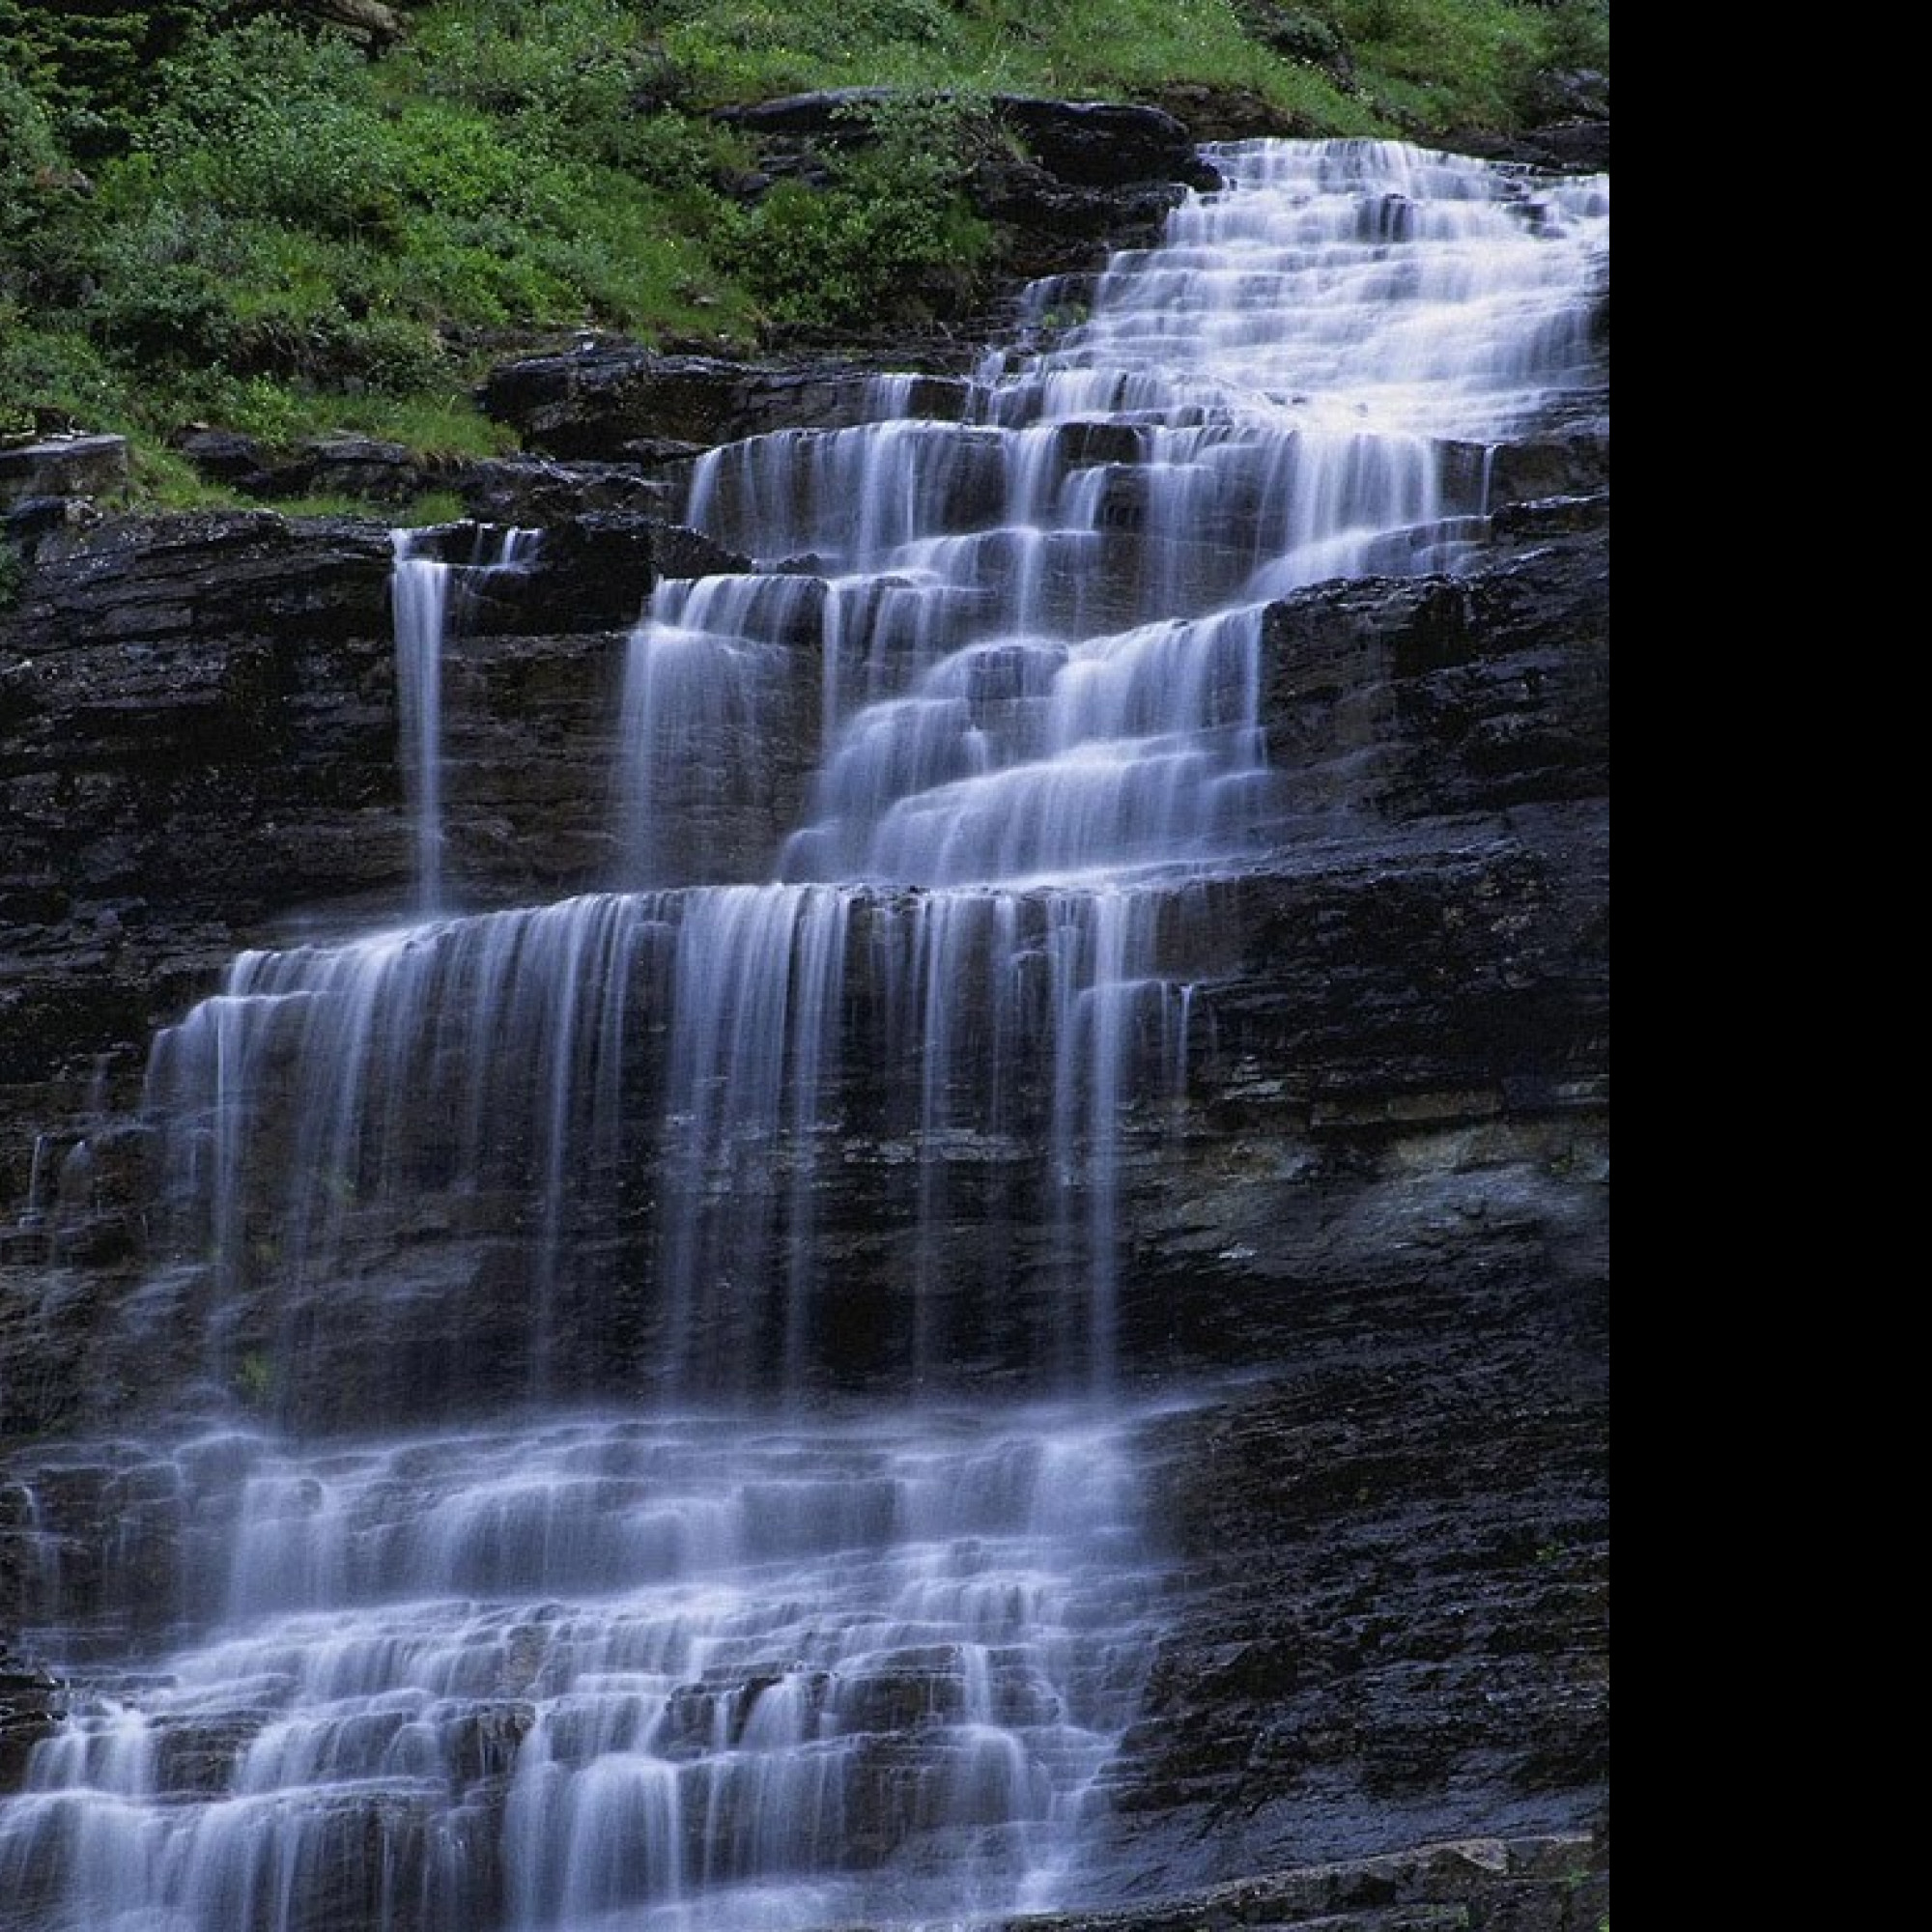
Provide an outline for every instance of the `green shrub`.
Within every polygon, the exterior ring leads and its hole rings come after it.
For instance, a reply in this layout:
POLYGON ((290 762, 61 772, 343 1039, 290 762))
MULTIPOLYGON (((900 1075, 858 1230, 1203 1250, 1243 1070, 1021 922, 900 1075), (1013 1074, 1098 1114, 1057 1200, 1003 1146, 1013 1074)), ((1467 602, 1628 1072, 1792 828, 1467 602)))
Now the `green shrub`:
POLYGON ((824 328, 919 320, 936 295, 951 300, 965 293, 990 243, 987 230, 967 206, 961 189, 977 143, 992 137, 990 118, 969 94, 952 98, 913 95, 864 104, 852 111, 865 144, 832 158, 828 187, 781 181, 740 220, 727 240, 727 257, 773 322, 784 326, 824 328))
POLYGON ((1359 81, 1379 108, 1410 131, 1425 134, 1452 128, 1508 129, 1520 124, 1530 110, 1536 74, 1550 62, 1549 23, 1539 9, 1506 0, 1334 0, 1337 16, 1353 48, 1359 81))
POLYGON ((392 127, 370 100, 364 63, 355 49, 335 36, 309 38, 278 20, 264 17, 232 32, 206 36, 165 68, 166 95, 135 142, 169 195, 192 205, 286 221, 311 231, 340 236, 399 237, 406 171, 392 127))
POLYGON ((31 428, 39 412, 47 411, 94 428, 127 427, 131 415, 126 381, 80 329, 64 319, 50 326, 29 326, 0 302, 0 432, 31 428))
POLYGON ((65 144, 81 159, 89 162, 120 151, 153 100, 158 64, 219 15, 246 11, 246 0, 0 0, 0 73, 14 74, 44 103, 65 144))
POLYGON ((1548 63, 1556 69, 1596 71, 1607 74, 1610 58, 1610 0, 1559 0, 1543 11, 1548 63))
POLYGON ((47 203, 68 172, 68 163, 44 105, 11 72, 0 66, 0 249, 10 250, 41 226, 47 203))
POLYGON ((513 126, 517 148, 623 164, 641 120, 685 99, 689 84, 651 31, 644 12, 623 0, 470 0, 470 5, 439 8, 423 18, 405 57, 393 64, 397 79, 441 99, 465 104, 513 126))

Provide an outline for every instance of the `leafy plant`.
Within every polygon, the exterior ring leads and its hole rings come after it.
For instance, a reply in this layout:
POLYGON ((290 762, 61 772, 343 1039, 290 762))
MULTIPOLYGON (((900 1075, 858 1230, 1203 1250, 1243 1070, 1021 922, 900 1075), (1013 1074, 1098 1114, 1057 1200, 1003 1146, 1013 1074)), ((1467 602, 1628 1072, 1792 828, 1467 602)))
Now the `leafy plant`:
POLYGON ((775 323, 810 327, 849 327, 866 322, 917 320, 941 287, 956 297, 987 251, 990 235, 964 200, 963 187, 975 142, 989 137, 989 114, 970 97, 925 94, 864 101, 849 110, 858 145, 830 158, 831 183, 821 189, 797 181, 780 182, 742 223, 727 256, 775 323))
POLYGON ((1353 47, 1359 82, 1378 108, 1416 133, 1447 128, 1508 128, 1520 123, 1533 95, 1535 74, 1550 61, 1551 28, 1542 10, 1503 0, 1334 0, 1336 16, 1353 47))

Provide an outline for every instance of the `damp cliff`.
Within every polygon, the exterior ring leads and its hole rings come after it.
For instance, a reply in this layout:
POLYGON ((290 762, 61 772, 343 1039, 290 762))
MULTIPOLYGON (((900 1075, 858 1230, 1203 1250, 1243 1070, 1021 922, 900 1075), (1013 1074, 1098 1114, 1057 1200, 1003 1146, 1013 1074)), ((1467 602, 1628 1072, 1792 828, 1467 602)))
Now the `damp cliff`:
MULTIPOLYGON (((466 480, 478 520, 414 541, 441 577, 434 744, 412 753, 395 540, 382 526, 254 511, 74 524, 43 539, 1 633, 0 1338, 2 1768, 24 1780, 0 1858, 66 1805, 83 1831, 171 1792, 205 1914, 296 1884, 278 1927, 578 1925, 635 1897, 725 1924, 902 1923, 1065 1907, 1060 1923, 1596 1925, 1607 1862, 1607 442, 1600 267, 1586 249, 1564 316, 1549 391, 1495 428, 1426 417, 1393 458, 1349 426, 1336 469, 1292 413, 1351 326, 1277 380, 1267 343, 1182 314, 1205 368, 1171 377, 1133 321, 967 373, 772 375, 609 351, 503 371, 493 397, 547 456, 466 480), (558 1662, 575 1606, 730 1497, 746 1548, 819 1596, 821 1625, 879 1620, 835 1554, 865 1549, 905 1628, 862 1665, 801 1626, 712 1626, 620 1723, 558 1662), (222 1669, 281 1680, 299 1609, 345 1659, 417 1641, 389 1605, 453 1592, 471 1605, 436 1650, 489 1664, 393 1684, 296 1744, 302 1700, 217 1690, 222 1669), (1014 1573, 1087 1579, 1037 1628, 960 1609, 872 1514, 893 1494, 956 1569, 1029 1524, 1014 1573), (931 1465, 970 1410, 1052 1399, 1083 1419, 1020 1427, 943 1480, 931 1465), (324 1794, 277 1854, 229 1843, 216 1813, 294 1789, 324 1794), (837 1844, 786 1834, 776 1812, 814 1817, 838 1779, 837 1844), (161 1659, 178 1687, 149 1718, 119 1690, 161 1659), (317 1769, 356 1725, 383 1749, 332 1784, 317 1769), (765 1456, 717 1416, 786 1414, 765 1456), (450 1862, 474 1830, 506 1847, 486 1870, 450 1862), (89 1671, 133 1718, 92 1712, 89 1671), (646 1840, 674 1887, 638 1877, 646 1840)), ((1499 205, 1503 231, 1566 246, 1605 189, 1377 153, 1310 287, 1499 205)), ((1265 311, 1293 265, 1219 262, 1210 222, 1163 304, 1225 281, 1265 311)), ((1307 227, 1331 186, 1254 151, 1223 161, 1307 227)), ((71 1873, 21 1908, 56 1924, 108 1896, 71 1873)))

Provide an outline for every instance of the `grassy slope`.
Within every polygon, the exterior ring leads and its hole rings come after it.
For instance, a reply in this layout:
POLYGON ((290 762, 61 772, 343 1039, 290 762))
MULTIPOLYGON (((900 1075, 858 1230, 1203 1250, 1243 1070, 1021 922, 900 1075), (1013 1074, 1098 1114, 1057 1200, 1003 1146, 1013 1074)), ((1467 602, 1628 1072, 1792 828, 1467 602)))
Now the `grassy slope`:
POLYGON ((1047 10, 1022 0, 439 0, 408 9, 406 34, 378 58, 300 17, 297 0, 81 0, 55 25, 23 0, 0 1, 0 433, 65 417, 136 436, 145 490, 182 493, 186 473, 159 452, 170 430, 199 418, 283 442, 328 428, 361 429, 424 448, 487 449, 499 435, 472 410, 469 386, 492 356, 586 327, 669 343, 746 351, 785 327, 917 317, 902 295, 940 264, 968 276, 985 240, 955 192, 974 141, 999 137, 970 103, 999 91, 1150 99, 1179 82, 1259 97, 1281 128, 1309 132, 1512 131, 1545 112, 1550 70, 1607 65, 1607 0, 1067 0, 1047 10), (818 86, 876 82, 955 94, 951 107, 915 100, 884 118, 878 148, 833 180, 749 199, 735 191, 754 157, 707 116, 713 106, 818 86))

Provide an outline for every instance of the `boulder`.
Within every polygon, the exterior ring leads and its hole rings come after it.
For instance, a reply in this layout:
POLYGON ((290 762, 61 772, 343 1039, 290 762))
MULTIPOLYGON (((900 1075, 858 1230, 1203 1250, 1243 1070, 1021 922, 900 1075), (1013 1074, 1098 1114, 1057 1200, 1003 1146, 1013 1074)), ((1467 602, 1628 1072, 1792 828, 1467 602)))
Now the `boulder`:
POLYGON ((0 510, 10 510, 32 499, 106 496, 125 489, 128 481, 129 449, 126 438, 105 434, 76 434, 0 447, 0 510))

